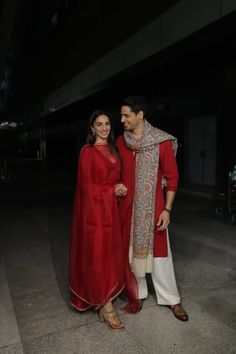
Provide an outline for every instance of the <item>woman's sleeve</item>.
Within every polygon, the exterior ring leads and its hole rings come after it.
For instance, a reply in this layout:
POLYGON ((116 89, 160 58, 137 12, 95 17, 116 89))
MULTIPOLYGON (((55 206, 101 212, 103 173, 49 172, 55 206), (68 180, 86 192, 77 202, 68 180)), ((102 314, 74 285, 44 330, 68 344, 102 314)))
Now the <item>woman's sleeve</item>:
MULTIPOLYGON (((92 158, 90 148, 85 145, 81 150, 78 163, 77 177, 75 194, 74 198, 73 215, 72 225, 73 233, 77 233, 84 220, 85 210, 87 206, 89 201, 91 201, 91 194, 92 172, 92 158)), ((93 213, 91 209, 90 215, 93 213)))
POLYGON ((91 183, 91 176, 92 164, 90 155, 89 147, 83 146, 80 152, 77 171, 76 190, 76 194, 86 185, 90 186, 89 185, 90 181, 91 183))
POLYGON ((169 191, 176 191, 177 189, 179 176, 178 173, 178 169, 176 159, 172 145, 172 142, 169 140, 160 144, 160 158, 159 165, 162 175, 165 178, 166 182, 166 190, 169 191))

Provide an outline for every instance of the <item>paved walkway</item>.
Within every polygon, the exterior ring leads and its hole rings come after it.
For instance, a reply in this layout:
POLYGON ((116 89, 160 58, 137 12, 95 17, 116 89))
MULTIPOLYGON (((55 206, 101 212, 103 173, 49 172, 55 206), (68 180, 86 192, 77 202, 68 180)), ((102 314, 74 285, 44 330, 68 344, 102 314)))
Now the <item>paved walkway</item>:
MULTIPOLYGON (((69 235, 72 199, 72 194, 66 180, 62 178, 60 183, 50 183, 44 178, 37 182, 29 178, 30 183, 8 182, 8 186, 1 186, 2 197, 0 204, 0 354, 73 354, 77 353, 92 354, 104 353, 157 354, 192 354, 236 354, 236 225, 227 223, 223 218, 219 218, 214 214, 212 200, 181 192, 177 194, 170 230, 170 237, 177 281, 183 304, 189 314, 189 321, 185 323, 175 319, 170 310, 163 306, 157 306, 151 282, 149 298, 145 302, 142 311, 136 315, 126 315, 119 311, 120 315, 126 327, 126 331, 119 333, 110 332, 105 325, 99 321, 96 312, 90 311, 80 314, 68 306, 67 272, 69 235)), ((118 310, 123 304, 122 299, 117 299, 115 305, 118 310)))

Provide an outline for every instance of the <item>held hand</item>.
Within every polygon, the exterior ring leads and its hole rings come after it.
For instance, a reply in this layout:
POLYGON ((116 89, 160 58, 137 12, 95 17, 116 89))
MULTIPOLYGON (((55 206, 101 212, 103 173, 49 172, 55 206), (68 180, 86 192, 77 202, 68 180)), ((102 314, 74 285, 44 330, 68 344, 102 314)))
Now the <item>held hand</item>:
POLYGON ((156 226, 158 231, 162 231, 166 230, 170 222, 170 216, 169 212, 168 212, 165 210, 163 210, 160 215, 156 226))
POLYGON ((128 189, 125 185, 121 183, 122 184, 119 184, 115 185, 115 194, 116 196, 120 196, 121 197, 126 195, 128 189))

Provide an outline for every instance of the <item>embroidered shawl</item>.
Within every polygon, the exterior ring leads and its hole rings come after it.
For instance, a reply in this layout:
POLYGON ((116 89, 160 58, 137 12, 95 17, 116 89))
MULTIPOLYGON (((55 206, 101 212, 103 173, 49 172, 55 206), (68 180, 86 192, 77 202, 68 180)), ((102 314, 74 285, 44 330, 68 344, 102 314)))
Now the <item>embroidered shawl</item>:
POLYGON ((133 258, 144 259, 153 254, 153 250, 155 219, 155 208, 156 196, 155 198, 158 174, 160 151, 159 144, 167 140, 171 140, 175 156, 177 151, 177 141, 175 137, 163 131, 152 126, 149 122, 145 120, 142 135, 139 139, 136 140, 130 131, 125 131, 123 136, 128 147, 133 150, 136 154, 135 181, 135 191, 132 214, 131 229, 131 242, 133 246, 133 258))

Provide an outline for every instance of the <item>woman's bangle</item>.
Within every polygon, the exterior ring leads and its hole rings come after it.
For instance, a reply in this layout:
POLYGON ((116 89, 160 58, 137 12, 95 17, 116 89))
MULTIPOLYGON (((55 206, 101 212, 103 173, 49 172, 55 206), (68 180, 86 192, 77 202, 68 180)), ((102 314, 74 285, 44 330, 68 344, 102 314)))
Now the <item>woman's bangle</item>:
POLYGON ((166 212, 171 213, 171 209, 165 207, 163 210, 168 211, 166 212))

